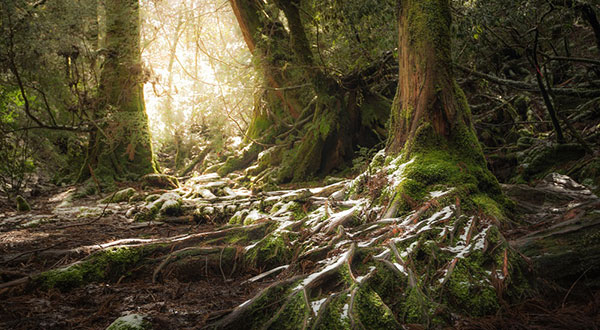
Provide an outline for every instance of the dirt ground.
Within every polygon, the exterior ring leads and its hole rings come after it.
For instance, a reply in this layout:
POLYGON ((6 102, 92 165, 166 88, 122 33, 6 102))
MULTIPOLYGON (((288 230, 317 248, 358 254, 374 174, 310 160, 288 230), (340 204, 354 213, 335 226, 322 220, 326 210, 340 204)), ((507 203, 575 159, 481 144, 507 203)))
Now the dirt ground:
MULTIPOLYGON (((249 284, 243 282, 255 274, 232 278, 209 275, 185 281, 166 276, 164 282, 152 283, 152 274, 132 271, 130 275, 124 276, 112 283, 94 283, 68 291, 30 289, 23 286, 0 288, 0 329, 104 329, 118 317, 133 312, 148 315, 156 329, 200 329, 227 313, 270 284, 270 280, 249 284)), ((0 283, 4 283, 81 260, 89 254, 85 249, 65 256, 40 255, 43 251, 74 249, 80 247, 102 244, 125 238, 158 238, 213 231, 218 226, 213 224, 179 223, 153 223, 142 225, 130 222, 116 209, 105 209, 98 215, 97 198, 82 199, 57 214, 56 209, 70 188, 53 188, 30 200, 34 210, 25 214, 18 214, 4 201, 0 201, 0 283)), ((482 318, 457 320, 454 328, 465 329, 598 329, 600 325, 600 292, 587 289, 575 281, 569 290, 558 288, 549 291, 543 296, 535 297, 517 305, 505 304, 498 314, 482 318)), ((508 236, 523 235, 533 228, 539 229, 543 224, 536 223, 512 231, 508 236)))
MULTIPOLYGON (((154 325, 162 329, 201 329, 207 322, 224 314, 251 297, 261 287, 270 283, 252 284, 241 284, 246 278, 203 277, 193 281, 183 282, 168 277, 164 282, 153 284, 151 274, 134 274, 120 279, 115 283, 94 283, 66 292, 55 290, 31 290, 21 287, 0 289, 0 329, 104 329, 118 317, 131 312, 142 313, 150 316, 154 325)), ((75 256, 53 258, 48 256, 39 257, 35 254, 42 251, 71 249, 83 246, 91 246, 126 238, 147 238, 172 237, 184 234, 212 231, 215 226, 207 224, 166 224, 143 226, 132 225, 117 214, 69 219, 53 214, 52 209, 62 201, 56 197, 67 190, 50 191, 30 201, 34 209, 21 219, 7 204, 0 206, 0 254, 6 258, 0 264, 0 278, 5 282, 72 263, 85 257, 85 252, 75 256), (21 229, 17 226, 37 218, 46 219, 41 224, 21 229)), ((97 202, 93 199, 76 201, 78 207, 94 206, 97 202)))

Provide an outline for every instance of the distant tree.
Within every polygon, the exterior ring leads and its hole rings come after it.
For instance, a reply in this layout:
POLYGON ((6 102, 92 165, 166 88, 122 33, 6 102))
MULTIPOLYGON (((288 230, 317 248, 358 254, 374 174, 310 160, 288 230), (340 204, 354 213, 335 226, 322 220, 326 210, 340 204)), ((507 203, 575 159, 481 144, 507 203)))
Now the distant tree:
MULTIPOLYGON (((323 9, 309 1, 251 1, 229 0, 249 50, 253 53, 258 70, 263 74, 266 87, 260 102, 257 102, 247 135, 248 142, 256 142, 242 159, 230 159, 221 170, 221 175, 248 164, 258 152, 263 144, 279 144, 270 151, 273 155, 270 166, 280 166, 279 172, 273 175, 280 181, 302 181, 315 174, 322 174, 344 166, 353 156, 353 148, 359 144, 373 146, 383 137, 378 132, 384 131, 383 126, 388 114, 390 104, 385 98, 372 92, 367 81, 377 74, 384 63, 375 60, 353 72, 335 72, 326 66, 320 46, 321 28, 313 16, 321 16, 323 9)), ((370 9, 375 12, 381 8, 387 8, 385 3, 370 9)), ((339 21, 342 17, 330 17, 331 21, 339 21)), ((366 56, 361 53, 356 62, 366 56)))
POLYGON ((142 175, 155 172, 156 168, 154 163, 147 116, 145 109, 143 89, 144 72, 141 61, 139 4, 138 0, 119 1, 115 0, 105 1, 106 29, 103 51, 106 57, 101 71, 99 95, 99 108, 95 115, 96 127, 91 136, 87 161, 81 178, 87 178, 91 175, 100 181, 107 183, 120 179, 134 179, 142 175))

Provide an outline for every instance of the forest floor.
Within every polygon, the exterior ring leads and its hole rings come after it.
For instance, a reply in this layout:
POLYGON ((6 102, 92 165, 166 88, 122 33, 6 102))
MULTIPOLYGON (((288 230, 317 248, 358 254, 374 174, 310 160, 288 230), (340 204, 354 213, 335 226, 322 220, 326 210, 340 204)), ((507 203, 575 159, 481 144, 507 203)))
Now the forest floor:
MULTIPOLYGON (((142 312, 151 316, 157 329, 193 329, 201 327, 212 318, 220 316, 246 300, 260 288, 269 284, 241 284, 246 278, 204 277, 196 281, 181 282, 170 278, 161 283, 153 284, 150 277, 132 277, 119 279, 116 283, 92 283, 83 287, 64 292, 55 289, 30 291, 21 289, 0 289, 0 329, 104 329, 124 312, 142 312)), ((0 274, 3 282, 70 264, 89 255, 83 249, 80 256, 37 257, 37 253, 50 250, 64 250, 96 245, 128 238, 160 238, 175 237, 189 233, 212 232, 216 226, 211 224, 183 224, 161 223, 142 225, 129 223, 118 206, 113 204, 103 216, 97 215, 98 204, 97 197, 79 200, 61 213, 55 211, 67 193, 74 188, 70 187, 48 191, 29 202, 35 209, 25 215, 19 215, 6 208, 0 210, 0 256, 11 256, 0 261, 0 274)))
MULTIPOLYGON (((183 280, 165 276, 164 281, 154 283, 151 274, 138 274, 135 270, 110 283, 93 283, 67 291, 33 289, 22 286, 0 288, 0 329, 104 329, 118 317, 128 313, 140 313, 150 316, 156 329, 198 329, 226 314, 275 280, 269 279, 252 282, 247 281, 253 274, 237 275, 237 277, 208 275, 198 278, 183 280)), ((16 213, 6 206, 0 206, 0 284, 73 263, 86 257, 93 247, 123 239, 138 238, 146 239, 174 237, 218 230, 219 224, 188 222, 155 222, 145 223, 133 222, 126 216, 127 204, 99 204, 96 196, 65 204, 66 197, 75 187, 51 188, 30 201, 34 211, 26 213, 16 213), (78 252, 68 254, 42 252, 67 250, 78 252)), ((482 318, 461 320, 454 326, 464 329, 596 329, 600 326, 600 292, 590 292, 575 281, 567 292, 563 289, 551 290, 543 296, 535 297, 517 305, 505 305, 498 315, 482 318)), ((529 215, 525 222, 504 234, 513 241, 569 218, 578 213, 578 207, 596 208, 600 206, 596 197, 580 193, 580 187, 558 193, 564 198, 554 198, 550 203, 534 201, 525 196, 536 196, 536 190, 545 188, 505 186, 507 193, 519 203, 529 207, 529 215), (537 209, 531 210, 532 204, 537 204, 537 209)), ((545 194, 549 191, 537 190, 545 194)))

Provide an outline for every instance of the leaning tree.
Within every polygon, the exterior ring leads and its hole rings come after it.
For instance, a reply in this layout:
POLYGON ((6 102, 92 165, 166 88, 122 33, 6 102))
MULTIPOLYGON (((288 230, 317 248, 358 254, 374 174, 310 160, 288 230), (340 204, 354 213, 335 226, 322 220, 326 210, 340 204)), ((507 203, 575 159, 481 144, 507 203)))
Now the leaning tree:
POLYGON ((250 145, 242 157, 233 157, 218 171, 222 175, 248 165, 257 158, 258 151, 270 146, 269 152, 262 154, 267 156, 251 174, 266 177, 263 171, 274 172, 268 167, 279 166, 278 172, 269 175, 279 181, 302 181, 314 174, 325 173, 342 166, 353 157, 353 145, 372 146, 378 142, 378 135, 385 135, 384 123, 389 113, 390 102, 384 97, 372 92, 368 85, 381 78, 381 69, 392 56, 385 56, 371 66, 340 76, 335 76, 325 65, 318 41, 321 26, 314 27, 314 19, 307 11, 311 1, 291 0, 251 1, 229 0, 248 48, 252 52, 257 68, 261 72, 266 89, 256 103, 252 120, 245 138, 250 145))
POLYGON ((88 153, 80 178, 85 179, 91 176, 102 183, 109 183, 117 179, 135 179, 142 175, 156 171, 153 155, 143 93, 143 69, 141 61, 139 4, 137 0, 120 1, 108 0, 105 4, 106 30, 104 36, 102 53, 106 54, 100 77, 99 100, 98 109, 94 114, 95 128, 91 134, 88 153))

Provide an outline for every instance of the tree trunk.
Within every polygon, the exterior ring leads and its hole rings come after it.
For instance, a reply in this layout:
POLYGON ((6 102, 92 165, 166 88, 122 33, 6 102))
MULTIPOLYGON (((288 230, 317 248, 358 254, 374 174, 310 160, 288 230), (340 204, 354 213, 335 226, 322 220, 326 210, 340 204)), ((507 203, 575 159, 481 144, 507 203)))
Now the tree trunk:
MULTIPOLYGON (((403 324, 420 324, 427 329, 453 325, 454 315, 482 315, 497 312, 501 299, 514 299, 526 294, 527 283, 522 272, 522 260, 502 236, 499 229, 508 220, 505 205, 510 205, 502 194, 498 182, 488 170, 472 126, 470 112, 463 93, 454 81, 450 57, 450 8, 448 0, 402 0, 399 7, 400 59, 400 83, 394 103, 391 135, 386 155, 380 152, 373 160, 368 171, 359 176, 342 191, 331 195, 320 211, 310 211, 301 222, 301 236, 291 243, 283 244, 294 257, 281 262, 289 264, 286 275, 216 324, 215 328, 235 329, 240 327, 255 328, 340 329, 401 328, 403 324)), ((272 242, 277 239, 277 231, 260 242, 272 242)), ((290 30, 294 23, 287 15, 290 30)))
MULTIPOLYGON (((342 88, 337 81, 327 74, 315 62, 301 14, 301 1, 273 1, 268 5, 259 1, 230 0, 233 9, 248 47, 253 53, 269 87, 264 93, 265 107, 255 107, 255 114, 247 134, 248 138, 266 143, 275 143, 274 137, 285 135, 286 139, 278 149, 279 157, 275 157, 279 162, 270 166, 281 166, 276 178, 281 182, 294 181, 303 181, 312 175, 326 173, 349 162, 353 155, 352 147, 359 138, 369 142, 376 128, 360 129, 360 107, 349 103, 358 101, 352 96, 354 92, 342 88), (359 131, 366 134, 366 138, 358 136, 359 131), (279 20, 277 16, 285 16, 285 20, 279 20), (282 22, 287 22, 287 30, 282 22)), ((229 171, 235 159, 225 165, 229 171)))
POLYGON ((143 96, 143 70, 141 61, 140 42, 139 4, 137 0, 120 1, 107 0, 105 5, 106 11, 106 33, 104 43, 107 55, 100 77, 100 108, 96 115, 97 128, 92 137, 88 159, 83 169, 84 176, 79 179, 84 179, 92 175, 104 183, 110 184, 115 180, 134 179, 146 174, 156 172, 143 96))
MULTIPOLYGON (((419 131, 428 126, 427 131, 442 139, 449 139, 456 131, 464 128, 471 129, 470 115, 465 107, 463 96, 454 80, 450 48, 450 14, 446 0, 430 1, 421 1, 408 0, 401 1, 399 23, 399 84, 392 112, 392 134, 388 150, 392 152, 399 152, 405 146, 409 140, 414 140, 419 131)), ((476 145, 471 146, 478 149, 476 145)))

